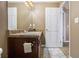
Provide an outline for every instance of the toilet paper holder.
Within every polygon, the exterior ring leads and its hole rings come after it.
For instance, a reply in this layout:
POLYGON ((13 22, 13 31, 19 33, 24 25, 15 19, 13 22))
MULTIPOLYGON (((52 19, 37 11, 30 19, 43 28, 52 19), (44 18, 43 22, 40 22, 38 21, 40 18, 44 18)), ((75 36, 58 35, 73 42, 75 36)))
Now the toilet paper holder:
POLYGON ((33 46, 35 42, 33 40, 33 44, 32 42, 26 42, 26 41, 23 43, 31 43, 31 46, 33 46))

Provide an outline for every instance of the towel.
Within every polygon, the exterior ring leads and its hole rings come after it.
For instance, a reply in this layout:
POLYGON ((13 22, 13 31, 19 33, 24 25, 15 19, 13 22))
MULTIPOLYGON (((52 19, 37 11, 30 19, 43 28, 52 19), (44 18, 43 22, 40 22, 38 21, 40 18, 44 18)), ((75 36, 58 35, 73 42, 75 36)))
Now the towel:
POLYGON ((23 45, 24 49, 24 53, 28 53, 32 52, 31 46, 32 48, 31 44, 32 46, 32 43, 24 43, 23 45))

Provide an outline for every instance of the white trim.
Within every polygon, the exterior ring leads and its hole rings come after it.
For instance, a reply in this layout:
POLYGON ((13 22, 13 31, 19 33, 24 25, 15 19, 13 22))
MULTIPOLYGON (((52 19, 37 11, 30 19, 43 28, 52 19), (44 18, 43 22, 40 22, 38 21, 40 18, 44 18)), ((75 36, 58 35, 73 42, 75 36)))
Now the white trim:
POLYGON ((64 11, 63 10, 64 14, 64 19, 63 17, 64 21, 64 43, 66 40, 66 15, 64 11))
POLYGON ((71 42, 69 41, 63 41, 66 42, 71 42))
POLYGON ((61 7, 63 7, 65 3, 65 1, 61 3, 60 6, 61 7))
MULTIPOLYGON (((69 3, 69 42, 70 40, 71 39, 70 36, 70 1, 69 3)), ((69 43, 69 57, 70 55, 70 49, 71 45, 70 47, 71 42, 70 42, 69 43)))

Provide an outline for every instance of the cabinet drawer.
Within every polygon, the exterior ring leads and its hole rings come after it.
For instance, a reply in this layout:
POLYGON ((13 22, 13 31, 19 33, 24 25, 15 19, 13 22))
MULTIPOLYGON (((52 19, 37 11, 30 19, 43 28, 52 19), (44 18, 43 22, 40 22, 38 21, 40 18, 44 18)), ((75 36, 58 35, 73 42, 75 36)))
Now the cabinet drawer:
MULTIPOLYGON (((11 57, 20 58, 37 58, 38 56, 38 48, 39 50, 38 45, 39 47, 38 43, 38 39, 36 38, 9 38, 8 41, 9 39, 11 43, 12 40, 13 44, 12 42, 13 46, 13 48, 11 47, 9 47, 9 50, 12 49, 10 53, 9 54, 9 58, 10 56, 10 55, 14 55, 11 57), (32 48, 32 52, 30 53, 24 53, 24 46, 22 45, 26 42, 27 43, 32 43, 33 44, 31 50, 32 48), (14 54, 12 54, 12 53, 13 53, 14 54)), ((9 46, 9 43, 8 44, 9 46)))

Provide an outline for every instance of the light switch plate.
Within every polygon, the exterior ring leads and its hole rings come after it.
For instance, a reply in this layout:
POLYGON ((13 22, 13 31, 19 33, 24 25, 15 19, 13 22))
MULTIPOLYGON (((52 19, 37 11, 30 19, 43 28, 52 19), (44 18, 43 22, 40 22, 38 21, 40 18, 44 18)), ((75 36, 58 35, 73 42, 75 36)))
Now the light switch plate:
POLYGON ((76 17, 74 20, 75 23, 79 23, 79 17, 76 17))

